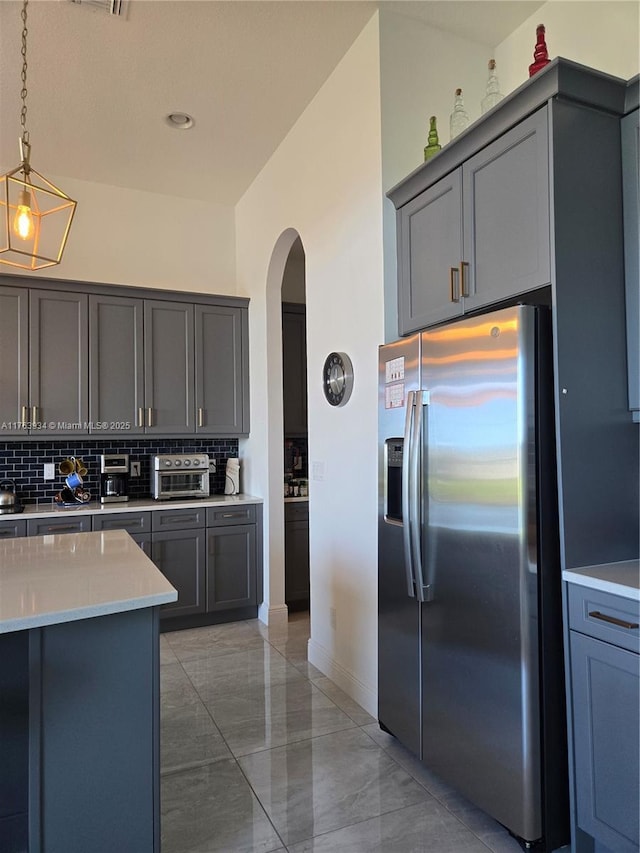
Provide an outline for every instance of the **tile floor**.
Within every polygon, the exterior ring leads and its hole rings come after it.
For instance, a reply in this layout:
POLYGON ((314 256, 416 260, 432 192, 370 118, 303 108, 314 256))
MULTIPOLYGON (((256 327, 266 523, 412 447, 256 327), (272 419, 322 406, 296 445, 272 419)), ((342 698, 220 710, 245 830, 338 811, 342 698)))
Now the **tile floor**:
POLYGON ((277 631, 252 620, 161 635, 162 853, 384 853, 522 853, 507 831, 432 775, 391 737, 382 732, 374 719, 307 661, 308 613, 291 614, 288 627, 277 631))

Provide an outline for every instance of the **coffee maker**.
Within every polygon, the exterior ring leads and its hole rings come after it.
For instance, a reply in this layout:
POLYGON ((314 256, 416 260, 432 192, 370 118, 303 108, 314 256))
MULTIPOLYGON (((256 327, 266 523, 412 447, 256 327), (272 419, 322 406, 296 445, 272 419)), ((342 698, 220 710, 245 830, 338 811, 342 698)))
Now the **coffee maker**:
POLYGON ((100 496, 101 503, 120 502, 128 501, 129 454, 124 454, 100 455, 100 496))

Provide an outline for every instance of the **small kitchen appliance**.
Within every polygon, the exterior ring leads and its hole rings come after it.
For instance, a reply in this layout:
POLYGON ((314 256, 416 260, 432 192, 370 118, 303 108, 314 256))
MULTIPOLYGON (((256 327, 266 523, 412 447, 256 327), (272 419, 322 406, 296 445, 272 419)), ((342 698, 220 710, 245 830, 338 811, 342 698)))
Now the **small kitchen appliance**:
POLYGON ((10 479, 4 479, 0 481, 0 514, 10 514, 22 512, 23 508, 16 494, 16 489, 15 482, 10 479))
POLYGON ((210 460, 207 454, 196 453, 192 454, 164 454, 152 456, 152 478, 151 487, 152 495, 155 500, 163 500, 175 498, 200 498, 209 497, 209 470, 210 460))
POLYGON ((101 503, 122 502, 128 501, 129 454, 106 454, 100 456, 100 496, 101 503))

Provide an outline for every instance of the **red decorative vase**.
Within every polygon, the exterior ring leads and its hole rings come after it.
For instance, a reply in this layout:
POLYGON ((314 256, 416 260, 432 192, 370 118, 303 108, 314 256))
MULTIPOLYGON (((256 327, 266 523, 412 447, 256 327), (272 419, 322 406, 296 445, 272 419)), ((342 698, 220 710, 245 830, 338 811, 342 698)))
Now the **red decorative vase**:
POLYGON ((541 23, 536 29, 536 44, 534 50, 534 61, 529 67, 529 76, 532 76, 550 62, 545 38, 545 26, 541 23))

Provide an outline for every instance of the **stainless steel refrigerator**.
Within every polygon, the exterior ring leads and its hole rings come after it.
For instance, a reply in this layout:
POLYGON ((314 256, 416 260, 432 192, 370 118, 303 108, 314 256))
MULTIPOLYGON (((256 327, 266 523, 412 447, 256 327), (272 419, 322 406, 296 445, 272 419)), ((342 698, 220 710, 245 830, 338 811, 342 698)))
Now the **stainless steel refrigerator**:
POLYGON ((559 556, 550 311, 546 306, 516 306, 450 323, 379 348, 379 723, 463 795, 500 822, 527 846, 552 851, 568 841, 568 797, 561 613, 561 576, 559 556))

